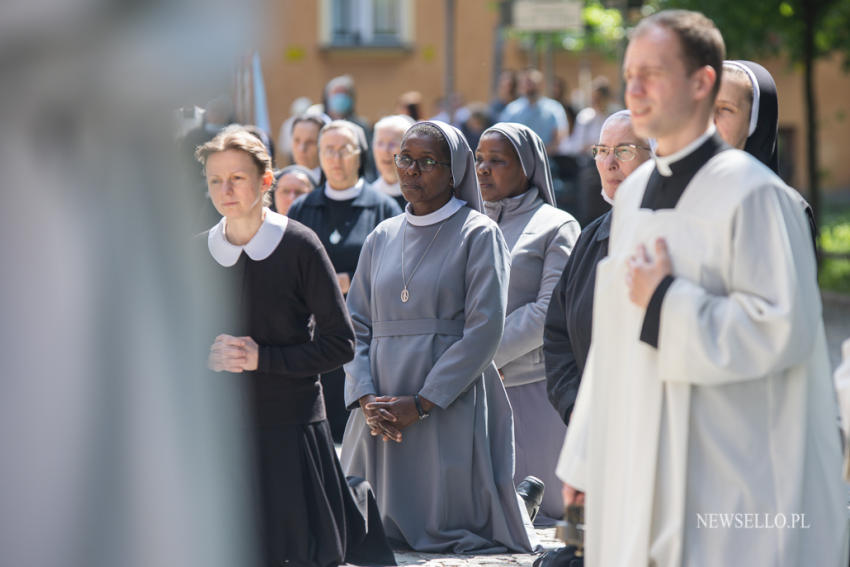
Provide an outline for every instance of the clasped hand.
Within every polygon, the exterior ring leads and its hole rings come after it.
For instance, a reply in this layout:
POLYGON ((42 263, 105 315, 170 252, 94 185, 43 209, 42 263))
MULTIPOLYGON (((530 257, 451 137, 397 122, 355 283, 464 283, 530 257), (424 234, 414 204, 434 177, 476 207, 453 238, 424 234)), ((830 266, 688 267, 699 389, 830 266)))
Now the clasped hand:
POLYGON ((627 264, 626 282, 629 290, 629 297, 632 302, 643 308, 647 307, 657 287, 667 275, 672 275, 672 262, 666 242, 662 237, 655 240, 655 258, 651 258, 645 246, 640 244, 633 255, 628 259, 627 264))
POLYGON ((210 348, 208 360, 208 367, 212 370, 218 372, 224 371, 236 373, 256 370, 258 366, 258 344, 249 336, 236 337, 226 334, 219 334, 210 348))
POLYGON ((384 441, 391 440, 400 443, 402 439, 402 430, 418 420, 419 416, 413 396, 383 396, 367 395, 360 398, 359 402, 372 436, 381 435, 384 441))

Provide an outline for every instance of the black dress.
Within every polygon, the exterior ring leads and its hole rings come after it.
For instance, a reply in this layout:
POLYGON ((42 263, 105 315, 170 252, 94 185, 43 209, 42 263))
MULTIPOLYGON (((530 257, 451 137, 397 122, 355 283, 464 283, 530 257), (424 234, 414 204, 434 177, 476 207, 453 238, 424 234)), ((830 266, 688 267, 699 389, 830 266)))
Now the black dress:
POLYGON ((314 232, 269 210, 262 229, 243 250, 214 240, 223 238, 219 224, 205 234, 214 277, 227 282, 240 320, 214 332, 251 337, 259 344, 258 370, 230 376, 244 384, 252 430, 259 490, 257 504, 264 565, 326 566, 342 564, 348 551, 365 539, 366 523, 353 498, 337 458, 327 422, 318 373, 337 367, 353 357, 353 331, 330 261, 314 232), (312 313, 316 325, 312 333, 308 324, 312 313))
MULTIPOLYGON (((337 201, 328 198, 325 194, 325 187, 321 186, 294 202, 287 213, 289 217, 298 221, 315 231, 325 248, 336 273, 347 273, 352 280, 359 258, 361 249, 366 238, 379 223, 402 212, 394 199, 371 188, 365 183, 359 195, 353 199, 337 201)), ((322 373, 321 382, 324 389, 327 417, 331 427, 333 438, 337 443, 341 442, 348 416, 344 401, 344 385, 345 375, 341 365, 322 373)))

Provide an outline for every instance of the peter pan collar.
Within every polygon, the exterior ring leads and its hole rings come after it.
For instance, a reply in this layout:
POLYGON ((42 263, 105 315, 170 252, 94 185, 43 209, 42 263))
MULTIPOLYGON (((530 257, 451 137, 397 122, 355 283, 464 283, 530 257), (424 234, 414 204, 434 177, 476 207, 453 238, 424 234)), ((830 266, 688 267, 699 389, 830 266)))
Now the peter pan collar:
POLYGON ((405 206, 405 215, 408 223, 414 226, 427 226, 435 224, 449 218, 467 203, 453 196, 448 202, 439 209, 426 215, 412 215, 410 202, 405 206))
POLYGON ((354 199, 360 195, 364 187, 365 183, 364 179, 360 177, 353 187, 342 190, 337 190, 330 188, 329 184, 326 183, 324 187, 324 195, 331 200, 338 201, 350 200, 354 199))
POLYGON ((688 155, 699 147, 709 138, 714 135, 716 128, 712 121, 705 133, 680 150, 667 156, 659 156, 653 150, 653 156, 657 168, 660 174, 665 177, 671 177, 673 172, 670 166, 688 155))
POLYGON ((222 218, 220 222, 211 229, 208 234, 208 248, 213 258, 221 265, 225 267, 232 267, 238 260, 243 250, 253 261, 259 261, 268 258, 281 242, 288 223, 288 217, 264 208, 264 220, 257 232, 245 246, 237 246, 228 241, 225 235, 226 218, 222 218))

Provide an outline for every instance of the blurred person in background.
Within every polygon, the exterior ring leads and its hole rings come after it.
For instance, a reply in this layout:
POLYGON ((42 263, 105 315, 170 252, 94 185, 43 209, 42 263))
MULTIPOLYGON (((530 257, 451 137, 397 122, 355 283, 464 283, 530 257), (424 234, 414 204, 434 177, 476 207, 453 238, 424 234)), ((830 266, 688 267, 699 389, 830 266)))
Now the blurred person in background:
POLYGON ((543 141, 546 146, 548 153, 554 153, 558 146, 560 140, 567 135, 568 127, 567 117, 562 106, 558 102, 543 96, 544 78, 543 73, 537 69, 529 68, 522 72, 520 76, 520 92, 522 96, 507 105, 498 118, 498 122, 517 122, 525 125, 532 129, 543 141))
MULTIPOLYGON (((381 221, 402 213, 398 204, 390 197, 370 188, 364 177, 365 159, 368 148, 364 131, 356 124, 343 120, 333 120, 319 131, 319 158, 326 182, 317 189, 295 201, 288 210, 288 216, 311 228, 319 237, 334 267, 342 293, 347 295, 365 238, 381 221)), ((334 440, 341 442, 348 415, 344 401, 344 373, 341 367, 322 373, 321 380, 324 391, 327 414, 334 440)))
POLYGON ((544 491, 538 514, 533 508, 528 512, 537 525, 551 525, 563 515, 564 507, 554 466, 567 429, 547 400, 545 367, 543 361, 543 327, 550 298, 580 231, 579 225, 571 215, 555 207, 555 198, 546 150, 540 138, 529 127, 516 123, 497 123, 484 132, 475 152, 476 171, 487 216, 499 225, 511 256, 506 315, 503 336, 493 359, 505 385, 514 415, 516 461, 514 479, 516 485, 531 474, 549 488, 544 491))
POLYGON ((311 171, 314 184, 320 184, 324 179, 320 165, 318 144, 319 132, 331 120, 327 115, 320 113, 306 113, 293 119, 292 124, 291 144, 293 163, 311 171))
POLYGON ((276 149, 278 153, 277 158, 277 163, 284 164, 292 163, 291 153, 292 153, 291 139, 292 133, 292 124, 295 118, 307 112, 311 105, 311 101, 308 97, 302 96, 295 99, 290 106, 289 116, 282 122, 277 139, 276 149))
POLYGON ((560 153, 568 155, 586 155, 592 145, 597 143, 602 125, 611 112, 617 110, 611 106, 612 98, 609 81, 605 76, 599 76, 593 80, 591 92, 591 104, 577 113, 571 135, 562 142, 559 148, 560 153))
POLYGON ((372 144, 374 161, 378 171, 378 177, 371 185, 372 189, 391 197, 398 203, 399 207, 403 210, 407 202, 404 198, 399 184, 398 175, 393 156, 399 151, 404 133, 414 122, 412 118, 406 115, 392 115, 381 118, 375 125, 372 144))
MULTIPOLYGON (((235 118, 235 109, 231 97, 227 95, 219 95, 209 101, 206 105, 202 125, 187 132, 182 141, 183 148, 188 160, 192 162, 196 169, 200 170, 194 160, 194 151, 201 145, 212 139, 226 126, 233 123, 235 118)), ((199 178, 204 179, 201 173, 199 178)))
POLYGON ((205 273, 192 241, 198 197, 204 194, 198 162, 188 160, 192 152, 175 151, 172 108, 225 91, 232 81, 232 66, 255 36, 259 4, 188 0, 140 5, 73 0, 35 4, 22 0, 0 2, 0 44, 3 85, 0 97, 0 166, 10 188, 38 184, 44 199, 34 199, 21 190, 6 191, 0 213, 0 260, 5 267, 0 305, 3 393, 0 400, 0 564, 42 567, 257 566, 257 536, 252 491, 253 464, 245 430, 242 386, 205 368, 213 319, 230 308, 230 291, 205 273))
MULTIPOLYGON (((367 144, 371 141, 371 129, 367 120, 356 113, 356 92, 354 78, 347 74, 332 78, 326 85, 323 94, 323 104, 324 112, 333 120, 345 120, 353 123, 362 128, 366 136, 367 144)), ((369 181, 375 180, 376 175, 375 165, 372 159, 371 150, 361 157, 364 161, 364 177, 369 181)))
POLYGON ((555 76, 552 88, 552 99, 561 104, 567 117, 568 125, 567 135, 562 140, 567 138, 571 134, 576 122, 576 118, 577 114, 570 101, 570 94, 567 82, 563 77, 555 76))
POLYGON ((399 97, 397 105, 397 113, 409 116, 415 122, 423 119, 422 96, 419 91, 409 91, 404 93, 399 97))
MULTIPOLYGON (((583 228, 551 297, 545 321, 543 344, 548 398, 565 424, 569 424, 590 344, 596 267, 600 260, 607 256, 612 210, 610 210, 583 228)), ((651 156, 648 142, 634 134, 629 111, 623 110, 610 115, 603 125, 598 142, 591 151, 602 182, 602 196, 606 203, 612 204, 617 190, 624 179, 651 156)))
POLYGON ((225 127, 233 122, 235 118, 235 108, 229 95, 220 95, 208 101, 203 116, 203 124, 189 131, 179 142, 179 152, 187 167, 192 173, 188 180, 192 186, 190 190, 196 195, 197 210, 193 224, 196 233, 208 227, 217 220, 218 215, 210 200, 202 170, 194 157, 194 153, 197 148, 211 139, 225 127))
POLYGON ((460 124, 459 128, 464 135, 471 148, 477 147, 480 138, 484 131, 492 125, 492 117, 488 105, 482 102, 471 102, 466 107, 469 116, 460 124))
POLYGON ((602 125, 608 115, 612 112, 610 87, 607 78, 600 76, 593 80, 590 105, 578 113, 572 133, 559 147, 560 154, 575 156, 577 166, 577 199, 576 214, 582 224, 587 224, 607 210, 607 205, 601 198, 601 183, 597 168, 590 157, 591 146, 597 143, 602 125))
POLYGON ((275 147, 274 142, 268 132, 267 132, 255 125, 251 124, 243 124, 242 127, 262 142, 266 148, 272 160, 272 168, 275 164, 274 160, 275 152, 275 147))
POLYGON ((519 80, 517 71, 510 69, 503 69, 498 78, 495 98, 490 103, 490 115, 495 118, 500 116, 501 112, 505 109, 507 105, 517 99, 518 95, 518 84, 519 80))
POLYGON ((272 198, 272 210, 285 216, 293 202, 298 198, 310 192, 316 188, 311 171, 301 166, 295 165, 291 165, 284 168, 276 170, 274 174, 274 183, 271 189, 272 198))

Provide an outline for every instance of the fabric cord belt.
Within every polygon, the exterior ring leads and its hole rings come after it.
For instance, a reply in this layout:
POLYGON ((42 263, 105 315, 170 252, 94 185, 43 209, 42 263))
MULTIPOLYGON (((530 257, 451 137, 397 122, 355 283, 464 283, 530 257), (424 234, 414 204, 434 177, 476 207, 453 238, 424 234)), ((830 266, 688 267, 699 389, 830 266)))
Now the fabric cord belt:
POLYGON ((428 319, 416 319, 414 320, 401 320, 373 322, 372 333, 372 338, 382 337, 439 334, 444 335, 463 336, 464 320, 428 319))

